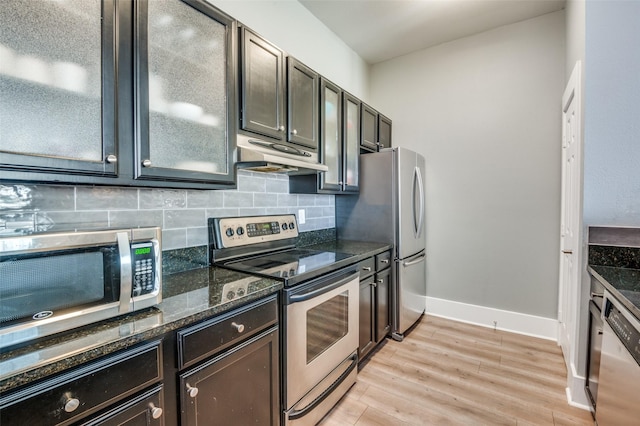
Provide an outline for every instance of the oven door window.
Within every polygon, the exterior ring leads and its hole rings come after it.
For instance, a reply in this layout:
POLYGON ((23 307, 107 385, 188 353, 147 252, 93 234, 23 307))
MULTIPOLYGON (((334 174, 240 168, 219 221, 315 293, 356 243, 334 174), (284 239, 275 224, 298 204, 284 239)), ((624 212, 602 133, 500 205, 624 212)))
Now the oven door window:
POLYGON ((345 336, 348 332, 349 322, 349 292, 345 291, 307 311, 307 340, 306 359, 308 364, 345 336))
POLYGON ((0 325, 25 319, 41 319, 73 310, 82 307, 117 301, 119 297, 119 266, 116 261, 118 249, 114 246, 94 249, 47 253, 47 256, 39 256, 4 258, 0 263, 0 325))

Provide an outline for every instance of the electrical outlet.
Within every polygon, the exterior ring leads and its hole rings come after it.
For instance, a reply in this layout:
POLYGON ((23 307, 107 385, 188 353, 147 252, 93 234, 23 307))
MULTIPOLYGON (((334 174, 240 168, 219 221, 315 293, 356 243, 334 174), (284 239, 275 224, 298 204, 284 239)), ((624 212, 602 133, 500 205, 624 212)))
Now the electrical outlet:
POLYGON ((299 209, 298 212, 298 223, 301 224, 305 224, 306 220, 305 215, 305 210, 303 209, 299 209))

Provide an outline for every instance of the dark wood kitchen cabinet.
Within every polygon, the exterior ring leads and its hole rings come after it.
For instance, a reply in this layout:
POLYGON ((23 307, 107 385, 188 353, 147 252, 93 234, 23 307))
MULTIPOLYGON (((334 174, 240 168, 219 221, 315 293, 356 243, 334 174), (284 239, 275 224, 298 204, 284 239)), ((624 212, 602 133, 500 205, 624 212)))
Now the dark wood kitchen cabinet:
POLYGON ((391 252, 387 251, 364 260, 360 264, 360 320, 359 361, 365 360, 372 351, 388 334, 390 330, 390 314, 391 252))
POLYGON ((381 149, 391 147, 392 141, 391 131, 392 121, 387 117, 383 115, 365 103, 362 103, 361 112, 361 136, 360 143, 363 153, 379 151, 381 149))
POLYGON ((278 312, 276 297, 271 297, 265 300, 254 303, 221 316, 178 332, 178 364, 181 371, 178 378, 179 383, 180 415, 182 425, 194 425, 211 424, 212 419, 220 419, 230 424, 257 424, 280 425, 280 394, 278 312))
POLYGON ((0 8, 2 63, 0 67, 0 120, 3 126, 0 136, 0 169, 3 179, 61 183, 190 188, 224 188, 234 185, 233 156, 236 130, 235 59, 236 22, 203 0, 136 1, 112 0, 90 0, 78 2, 16 0, 0 8))
POLYGON ((241 48, 240 57, 240 129, 278 140, 284 140, 286 127, 284 112, 285 102, 284 53, 278 48, 245 27, 240 28, 240 44, 241 48))
POLYGON ((327 166, 329 171, 310 175, 292 175, 289 179, 291 193, 325 193, 332 194, 353 193, 359 191, 359 177, 358 173, 359 159, 359 119, 360 101, 334 84, 321 77, 320 82, 320 154, 321 162, 327 166))
POLYGON ((135 3, 135 56, 136 122, 135 178, 142 181, 151 180, 209 183, 231 183, 235 180, 230 141, 235 139, 236 128, 235 77, 235 43, 237 30, 236 21, 204 1, 186 0, 155 1, 141 0, 135 3))
POLYGON ((318 122, 319 116, 318 112, 319 106, 319 77, 317 73, 289 55, 287 62, 287 141, 314 149, 318 149, 318 122))
POLYGON ((66 371, 54 377, 0 396, 0 423, 4 426, 81 424, 86 425, 164 425, 164 393, 162 383, 162 345, 160 341, 147 343, 106 356, 86 364, 66 371))
POLYGON ((118 151, 116 134, 117 58, 120 52, 116 43, 118 32, 114 17, 116 13, 116 0, 89 0, 81 2, 47 2, 23 0, 4 4, 0 9, 0 21, 3 27, 0 33, 0 99, 0 124, 0 167, 3 179, 68 180, 80 180, 80 176, 100 176, 112 178, 118 175, 118 151))

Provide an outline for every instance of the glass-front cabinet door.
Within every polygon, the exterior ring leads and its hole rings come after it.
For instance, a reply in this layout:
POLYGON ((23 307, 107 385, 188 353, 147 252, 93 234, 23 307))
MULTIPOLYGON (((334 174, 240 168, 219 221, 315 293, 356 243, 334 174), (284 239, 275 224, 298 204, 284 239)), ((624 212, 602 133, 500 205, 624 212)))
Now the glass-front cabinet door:
POLYGON ((337 86, 322 78, 320 85, 320 136, 321 140, 320 153, 322 163, 328 167, 328 171, 320 173, 319 189, 324 190, 341 191, 343 183, 342 177, 343 173, 342 128, 342 101, 341 103, 342 90, 337 86))
POLYGON ((0 165, 3 178, 42 180, 57 180, 61 174, 74 175, 115 176, 117 172, 117 156, 115 130, 115 58, 117 54, 114 41, 117 29, 114 23, 116 5, 114 0, 3 0, 0 9, 0 165))
POLYGON ((359 166, 360 144, 360 101, 355 97, 345 92, 343 94, 343 113, 344 117, 343 122, 343 127, 344 173, 343 179, 344 181, 344 186, 343 190, 349 192, 357 192, 359 189, 359 166))
POLYGON ((135 174, 137 179, 156 179, 201 182, 233 183, 234 178, 233 166, 235 131, 234 59, 236 23, 233 19, 204 2, 192 0, 166 0, 162 1, 142 0, 137 3, 136 14, 137 31, 135 51, 136 55, 136 160, 135 174))

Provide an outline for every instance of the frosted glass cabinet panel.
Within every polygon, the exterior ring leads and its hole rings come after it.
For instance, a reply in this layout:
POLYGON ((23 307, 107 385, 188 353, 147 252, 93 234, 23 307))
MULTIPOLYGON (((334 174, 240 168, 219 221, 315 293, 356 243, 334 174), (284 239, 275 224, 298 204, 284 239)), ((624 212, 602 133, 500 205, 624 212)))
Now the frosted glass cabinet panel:
POLYGON ((321 107, 320 116, 321 152, 322 163, 328 166, 328 171, 321 174, 322 178, 319 189, 341 191, 342 187, 343 162, 342 159, 342 107, 341 98, 342 92, 340 88, 327 81, 322 79, 320 85, 320 103, 321 107))
POLYGON ((0 167, 10 175, 11 171, 59 172, 84 173, 98 175, 115 175, 117 162, 114 133, 114 74, 113 17, 115 13, 114 1, 108 0, 3 0, 0 10, 0 167))
POLYGON ((359 191, 359 176, 360 134, 360 102, 356 97, 344 92, 343 97, 344 131, 343 141, 344 151, 344 191, 359 191))
POLYGON ((137 10, 138 38, 138 86, 137 109, 138 136, 136 176, 140 178, 222 182, 233 181, 233 153, 228 142, 234 138, 233 45, 235 25, 233 20, 203 2, 196 1, 164 0, 164 1, 139 1, 137 10))

